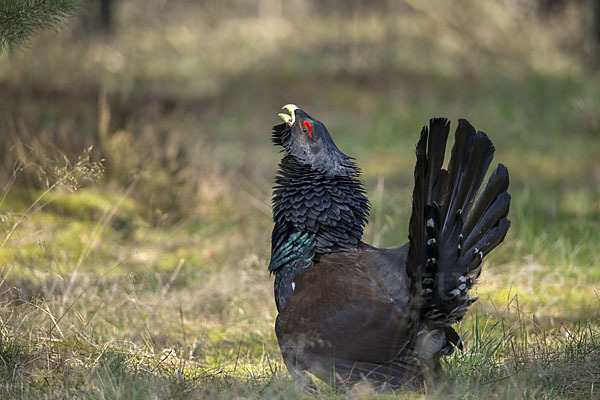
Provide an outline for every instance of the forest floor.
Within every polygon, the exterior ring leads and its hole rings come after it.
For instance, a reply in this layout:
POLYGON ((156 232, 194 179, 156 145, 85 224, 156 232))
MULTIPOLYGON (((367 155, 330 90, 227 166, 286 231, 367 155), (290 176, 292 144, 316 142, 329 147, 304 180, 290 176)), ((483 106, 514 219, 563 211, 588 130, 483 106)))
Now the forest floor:
MULTIPOLYGON (((505 2, 405 1, 373 9, 354 1, 351 7, 318 9, 309 2, 166 2, 119 2, 112 35, 93 33, 77 20, 59 32, 42 33, 23 49, 0 57, 0 398, 161 398, 314 397, 297 390, 282 362, 273 328, 276 312, 268 266, 271 228, 270 189, 280 155, 269 139, 281 105, 295 103, 326 124, 338 146, 359 163, 373 208, 364 241, 382 247, 401 246, 407 239, 415 145, 420 129, 432 117, 466 118, 489 135, 496 147, 495 163, 507 164, 511 177, 511 229, 504 243, 486 259, 476 292, 480 299, 458 327, 466 347, 444 360, 448 386, 425 396, 433 398, 594 398, 600 394, 600 75, 587 67, 580 27, 585 11, 571 5, 559 15, 544 18, 505 2)), ((318 399, 374 395, 365 385, 343 393, 320 384, 318 399)))

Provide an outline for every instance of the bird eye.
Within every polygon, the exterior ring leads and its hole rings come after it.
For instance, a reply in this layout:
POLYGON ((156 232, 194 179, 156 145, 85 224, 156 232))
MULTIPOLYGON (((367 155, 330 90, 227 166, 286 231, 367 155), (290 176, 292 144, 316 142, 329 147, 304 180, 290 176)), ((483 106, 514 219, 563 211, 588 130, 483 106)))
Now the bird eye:
POLYGON ((311 139, 313 139, 312 132, 312 125, 307 121, 301 123, 302 127, 303 133, 308 135, 311 139))

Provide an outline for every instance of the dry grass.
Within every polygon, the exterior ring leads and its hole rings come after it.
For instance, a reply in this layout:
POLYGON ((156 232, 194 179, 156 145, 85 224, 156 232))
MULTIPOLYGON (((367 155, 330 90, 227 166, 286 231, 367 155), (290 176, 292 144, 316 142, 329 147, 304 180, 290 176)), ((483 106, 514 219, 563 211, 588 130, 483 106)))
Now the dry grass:
MULTIPOLYGON (((291 3, 265 0, 254 2, 123 2, 117 9, 115 34, 105 37, 91 34, 76 21, 62 33, 40 36, 25 51, 0 57, 0 257, 0 398, 164 398, 309 397, 295 389, 281 361, 273 329, 276 312, 272 298, 272 279, 267 272, 270 237, 270 186, 279 156, 268 140, 279 106, 293 100, 326 123, 341 148, 360 163, 374 208, 364 239, 379 246, 399 245, 406 240, 416 134, 430 116, 467 117, 495 141, 498 159, 511 170, 512 229, 504 245, 490 256, 477 291, 482 300, 460 327, 467 349, 447 359, 448 387, 431 398, 595 398, 599 381, 600 205, 599 79, 585 67, 580 21, 586 10, 570 4, 564 14, 539 21, 528 2, 381 2, 375 7, 352 1, 342 8, 334 1, 318 6, 309 1, 291 3)), ((367 386, 342 394, 320 385, 323 398, 372 397, 367 386)))

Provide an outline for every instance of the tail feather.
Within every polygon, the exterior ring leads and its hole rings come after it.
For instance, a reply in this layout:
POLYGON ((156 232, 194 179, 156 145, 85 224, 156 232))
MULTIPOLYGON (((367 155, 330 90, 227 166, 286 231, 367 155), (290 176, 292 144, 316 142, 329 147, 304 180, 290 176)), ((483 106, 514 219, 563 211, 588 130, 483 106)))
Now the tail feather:
POLYGON ((498 222, 498 224, 486 232, 486 234, 475 244, 474 248, 478 248, 482 253, 484 257, 490 252, 499 244, 503 241, 510 226, 510 221, 505 217, 498 222))
POLYGON ((467 248, 471 248, 476 243, 500 220, 508 214, 510 200, 510 196, 507 192, 503 192, 498 196, 481 217, 476 225, 468 235, 464 242, 464 246, 467 248))
POLYGON ((450 127, 450 121, 443 119, 434 120, 431 131, 432 132, 429 136, 427 146, 429 154, 427 158, 428 164, 426 174, 428 185, 427 191, 428 195, 427 199, 427 203, 431 203, 434 199, 432 197, 435 192, 434 188, 438 179, 437 171, 440 171, 444 158, 445 149, 450 127))
POLYGON ((483 190, 480 194, 476 205, 473 209, 464 228, 468 232, 473 230, 474 226, 485 212, 498 195, 498 193, 503 193, 508 189, 509 181, 508 170, 503 164, 499 164, 498 166, 491 175, 488 182, 483 190))
MULTIPOLYGON (((494 148, 491 142, 483 132, 476 132, 472 126, 464 127, 464 125, 469 123, 465 120, 460 120, 458 130, 464 133, 467 136, 463 142, 465 146, 457 151, 462 151, 456 156, 460 155, 461 162, 456 167, 460 169, 455 173, 458 179, 453 188, 451 199, 448 209, 448 213, 445 217, 445 226, 453 224, 456 213, 460 210, 463 215, 467 214, 482 183, 486 173, 493 158, 494 148)), ((448 175, 454 175, 451 170, 448 175)), ((454 167, 455 164, 451 164, 450 168, 454 167)))
POLYGON ((465 120, 459 120, 459 124, 455 133, 455 142, 451 152, 451 156, 447 170, 448 176, 445 186, 442 190, 439 204, 442 204, 442 215, 444 219, 444 226, 446 223, 446 217, 449 215, 450 197, 457 186, 457 182, 460 178, 459 173, 461 172, 460 165, 463 159, 462 155, 466 153, 465 149, 469 148, 468 138, 474 134, 474 130, 470 125, 463 122, 465 120), (467 132, 470 126, 473 132, 467 132))
POLYGON ((415 184, 413 192, 412 207, 412 212, 409 224, 409 240, 410 244, 407 262, 407 271, 410 281, 410 291, 409 315, 418 315, 422 306, 421 295, 423 277, 422 274, 422 261, 425 257, 425 247, 423 242, 425 235, 425 217, 424 212, 426 201, 425 175, 426 171, 426 143, 428 135, 428 131, 425 126, 422 131, 416 148, 417 160, 414 175, 415 184))
POLYGON ((445 147, 449 130, 448 120, 439 118, 430 120, 429 129, 424 126, 417 148, 417 163, 415 169, 415 188, 413 194, 413 209, 409 229, 410 248, 407 268, 411 281, 413 292, 420 292, 421 314, 435 324, 447 326, 461 319, 466 312, 468 306, 476 300, 468 296, 468 292, 479 275, 483 258, 504 239, 510 225, 507 217, 511 196, 506 192, 509 181, 506 167, 500 164, 492 174, 481 194, 480 189, 494 156, 494 146, 485 133, 476 131, 467 120, 460 120, 455 135, 455 140, 447 170, 442 169, 445 147))
POLYGON ((467 174, 469 174, 466 180, 466 195, 461 208, 464 215, 468 215, 469 211, 480 188, 493 158, 494 152, 494 146, 485 133, 479 131, 476 136, 475 144, 473 149, 473 153, 470 158, 467 168, 467 174))
POLYGON ((442 201, 442 191, 446 184, 446 182, 448 178, 448 172, 444 169, 440 169, 433 189, 432 198, 434 199, 438 199, 438 202, 442 201))

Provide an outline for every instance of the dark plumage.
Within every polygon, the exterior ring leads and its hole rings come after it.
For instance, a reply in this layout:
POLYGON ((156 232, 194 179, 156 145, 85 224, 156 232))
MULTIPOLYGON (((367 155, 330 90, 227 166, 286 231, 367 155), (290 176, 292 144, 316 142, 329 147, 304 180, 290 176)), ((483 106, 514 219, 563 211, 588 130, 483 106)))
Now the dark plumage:
POLYGON ((360 241, 370 211, 357 164, 336 147, 324 125, 293 105, 284 106, 292 115, 280 114, 285 122, 273 128, 273 142, 283 147, 283 156, 273 191, 273 211, 274 225, 269 270, 275 274, 275 299, 279 313, 275 329, 286 366, 295 379, 310 384, 307 371, 333 385, 352 384, 365 379, 378 386, 417 388, 443 379, 439 356, 450 354, 454 346, 462 348, 461 339, 451 326, 462 318, 475 299, 467 294, 480 274, 482 258, 503 240, 510 225, 507 217, 510 201, 507 168, 499 164, 483 190, 479 191, 493 157, 494 147, 486 135, 477 131, 465 120, 459 121, 448 169, 442 169, 449 124, 445 118, 435 118, 423 129, 417 147, 412 213, 409 225, 409 243, 394 249, 378 249, 360 241))

